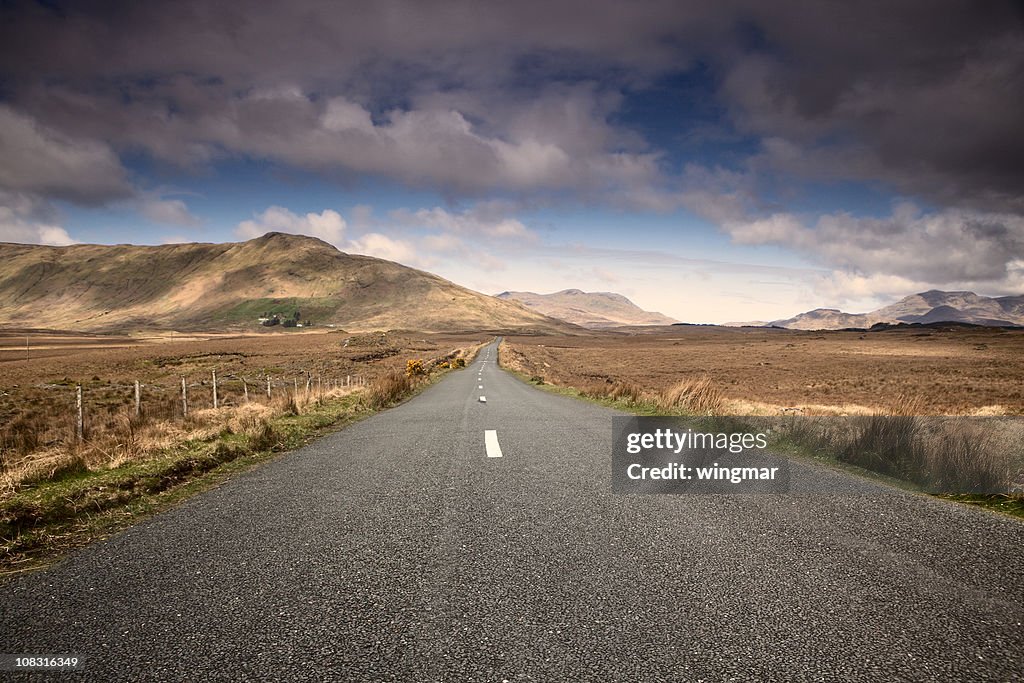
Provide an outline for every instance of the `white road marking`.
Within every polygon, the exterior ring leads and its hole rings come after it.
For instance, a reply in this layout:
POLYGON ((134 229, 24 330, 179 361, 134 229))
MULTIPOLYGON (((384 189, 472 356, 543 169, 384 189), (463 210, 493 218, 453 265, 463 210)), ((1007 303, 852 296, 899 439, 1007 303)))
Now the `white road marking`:
POLYGON ((483 385, 482 384, 478 386, 478 389, 483 389, 483 385))
POLYGON ((488 458, 499 458, 503 456, 498 440, 496 430, 485 430, 485 442, 486 454, 488 458))
POLYGON ((486 397, 484 396, 480 396, 479 398, 479 402, 485 403, 486 401, 486 397))

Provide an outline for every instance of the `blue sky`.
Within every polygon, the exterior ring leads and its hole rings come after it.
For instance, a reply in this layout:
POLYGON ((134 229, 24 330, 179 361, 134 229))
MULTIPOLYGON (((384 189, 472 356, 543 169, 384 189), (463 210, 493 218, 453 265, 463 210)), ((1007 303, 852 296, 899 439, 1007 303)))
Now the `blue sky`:
POLYGON ((187 0, 174 4, 5 3, 0 18, 0 240, 60 244, 79 242, 157 244, 179 241, 238 241, 271 229, 310 234, 348 251, 397 260, 481 291, 585 289, 621 292, 643 306, 692 323, 775 319, 821 305, 863 311, 926 288, 969 289, 988 294, 1020 294, 1024 285, 1023 135, 1017 118, 1024 68, 1020 15, 1010 2, 978 9, 968 2, 907 3, 885 16, 876 9, 795 3, 676 3, 528 2, 497 6, 458 2, 374 4, 220 4, 187 0))

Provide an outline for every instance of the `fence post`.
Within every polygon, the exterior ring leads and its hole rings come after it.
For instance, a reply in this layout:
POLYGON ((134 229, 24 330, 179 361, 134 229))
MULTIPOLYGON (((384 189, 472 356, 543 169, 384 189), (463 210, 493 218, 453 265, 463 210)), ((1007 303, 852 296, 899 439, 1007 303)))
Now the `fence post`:
POLYGON ((346 375, 346 382, 345 386, 348 387, 352 386, 351 385, 351 375, 346 375))
POLYGON ((181 376, 181 396, 183 412, 183 417, 187 416, 188 412, 187 391, 185 376, 181 376))
POLYGON ((293 393, 297 398, 298 392, 298 382, 297 377, 293 379, 293 393))
POLYGON ((266 387, 267 398, 269 399, 272 397, 271 394, 271 378, 269 374, 267 374, 266 379, 267 384, 266 387))
POLYGON ((141 386, 139 380, 135 380, 134 385, 135 411, 135 416, 138 417, 141 415, 141 386))
POLYGON ((212 370, 213 404, 214 409, 217 409, 219 406, 217 384, 217 380, 216 369, 212 370))
POLYGON ((82 442, 84 439, 84 424, 83 401, 83 393, 82 386, 79 384, 76 389, 76 406, 77 410, 76 421, 76 437, 78 442, 82 442))
POLYGON ((249 396, 246 379, 242 377, 244 398, 245 403, 248 404, 249 402, 249 396))

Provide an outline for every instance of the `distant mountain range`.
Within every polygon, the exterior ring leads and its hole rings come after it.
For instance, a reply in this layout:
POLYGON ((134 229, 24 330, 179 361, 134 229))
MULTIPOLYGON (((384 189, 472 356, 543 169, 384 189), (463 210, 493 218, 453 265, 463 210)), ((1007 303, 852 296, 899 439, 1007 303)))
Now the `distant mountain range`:
POLYGON ((407 328, 425 331, 490 330, 566 331, 578 329, 520 304, 472 291, 435 275, 382 259, 344 253, 317 238, 270 232, 264 236, 241 243, 140 246, 75 245, 63 247, 0 243, 0 325, 82 331, 185 330, 207 331, 261 329, 261 318, 312 322, 314 326, 333 325, 350 330, 407 328))
POLYGON ((568 289, 550 294, 539 294, 531 292, 503 292, 495 296, 500 299, 517 301, 542 314, 588 328, 603 328, 621 326, 646 325, 669 325, 677 321, 660 313, 644 311, 627 298, 619 294, 608 292, 584 292, 578 289, 568 289))
POLYGON ((837 309, 815 309, 787 319, 772 321, 768 325, 792 329, 811 330, 854 328, 868 328, 876 324, 920 323, 925 324, 931 323, 952 322, 991 326, 1024 326, 1024 296, 986 297, 967 291, 948 292, 937 290, 931 290, 906 297, 895 303, 868 313, 858 314, 845 313, 837 309))

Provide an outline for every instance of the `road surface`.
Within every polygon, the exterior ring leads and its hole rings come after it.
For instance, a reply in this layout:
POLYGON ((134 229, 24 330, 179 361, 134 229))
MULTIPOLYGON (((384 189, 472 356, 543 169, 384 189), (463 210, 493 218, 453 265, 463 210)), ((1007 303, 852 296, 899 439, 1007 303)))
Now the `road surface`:
POLYGON ((793 465, 792 480, 827 482, 828 495, 612 495, 609 462, 612 411, 537 390, 498 369, 493 344, 466 370, 454 372, 415 399, 277 459, 46 570, 0 585, 0 653, 77 653, 86 659, 83 673, 53 675, 61 680, 689 681, 810 680, 1021 680, 1024 676, 1024 525, 1013 519, 887 488, 815 466, 793 465))

